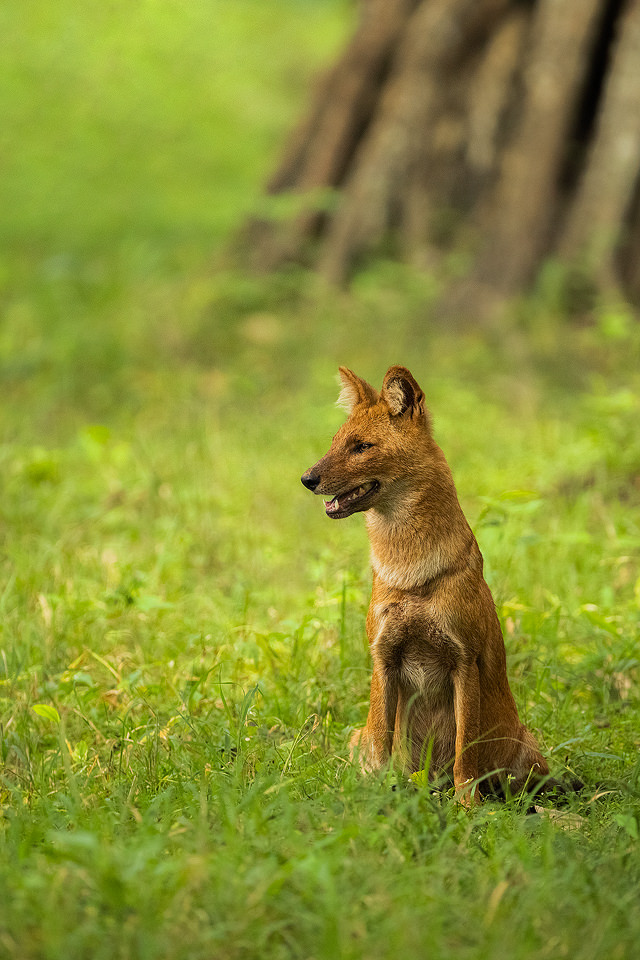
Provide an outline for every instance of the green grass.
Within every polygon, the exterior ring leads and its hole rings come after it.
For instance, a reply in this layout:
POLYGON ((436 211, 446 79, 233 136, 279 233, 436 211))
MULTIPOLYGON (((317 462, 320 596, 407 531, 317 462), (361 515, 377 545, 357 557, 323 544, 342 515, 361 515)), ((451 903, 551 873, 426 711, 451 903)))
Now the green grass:
POLYGON ((309 75, 340 43, 352 10, 339 2, 223 2, 56 5, 35 1, 3 8, 0 98, 7 111, 0 192, 0 574, 0 957, 15 958, 423 958, 558 958, 596 960, 635 957, 640 928, 639 616, 640 612, 640 336, 634 318, 615 304, 602 303, 579 323, 568 321, 558 273, 551 267, 534 298, 513 307, 496 329, 449 333, 430 321, 436 282, 405 268, 379 262, 360 275, 349 293, 331 292, 303 272, 258 278, 212 263, 214 252, 254 202, 285 130, 300 109, 309 75), (393 362, 407 363, 424 388, 465 509, 477 533, 504 630, 514 694, 557 773, 575 772, 588 786, 560 815, 527 815, 519 801, 463 811, 450 799, 392 776, 361 779, 347 762, 347 737, 366 716, 369 672, 364 625, 369 590, 368 547, 361 517, 332 525, 298 478, 325 449, 342 416, 334 407, 336 366, 346 363, 377 384, 393 362))

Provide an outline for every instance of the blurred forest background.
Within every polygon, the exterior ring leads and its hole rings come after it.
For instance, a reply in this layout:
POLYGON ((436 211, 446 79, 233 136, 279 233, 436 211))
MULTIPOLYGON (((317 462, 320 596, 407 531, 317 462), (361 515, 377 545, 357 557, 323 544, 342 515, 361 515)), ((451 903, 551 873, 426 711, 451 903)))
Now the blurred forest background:
POLYGON ((290 139, 280 165, 268 184, 271 195, 296 190, 300 209, 282 225, 255 222, 254 235, 258 262, 272 265, 292 259, 317 259, 321 271, 332 280, 345 281, 365 255, 385 249, 432 270, 453 251, 466 258, 469 276, 455 300, 467 315, 481 312, 501 297, 525 290, 551 255, 561 259, 589 292, 601 286, 638 301, 640 294, 640 98, 637 66, 640 59, 640 11, 636 3, 619 0, 559 0, 524 3, 519 0, 369 0, 361 5, 358 26, 343 54, 318 84, 311 109, 290 139))
POLYGON ((0 958, 202 957, 407 958, 433 957, 600 960, 636 956, 639 922, 640 724, 640 326, 638 322, 638 3, 633 0, 150 0, 146 1, 8 0, 0 15, 0 958), (347 761, 347 738, 367 714, 369 667, 364 621, 370 587, 366 534, 359 518, 332 525, 298 478, 323 453, 342 418, 334 406, 337 365, 345 363, 377 386, 391 363, 407 364, 422 385, 467 515, 479 540, 504 633, 514 694, 557 774, 579 775, 587 788, 563 810, 529 816, 520 802, 465 811, 420 779, 360 780, 347 761))

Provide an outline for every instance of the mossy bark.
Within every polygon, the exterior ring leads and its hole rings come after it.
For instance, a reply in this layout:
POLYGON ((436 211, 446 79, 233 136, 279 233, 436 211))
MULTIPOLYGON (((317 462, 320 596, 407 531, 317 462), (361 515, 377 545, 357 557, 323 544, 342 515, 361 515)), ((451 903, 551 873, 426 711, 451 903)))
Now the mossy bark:
POLYGON ((634 300, 640 296, 640 0, 363 0, 357 29, 342 55, 317 86, 307 115, 291 137, 266 192, 274 195, 290 192, 301 197, 296 214, 284 220, 253 219, 245 236, 255 263, 267 269, 295 259, 313 263, 330 281, 344 283, 362 260, 383 250, 427 266, 456 246, 464 246, 471 262, 466 288, 507 297, 527 288, 548 256, 584 265, 601 285, 612 286, 634 300), (335 193, 335 202, 326 208, 304 200, 326 189, 335 193))

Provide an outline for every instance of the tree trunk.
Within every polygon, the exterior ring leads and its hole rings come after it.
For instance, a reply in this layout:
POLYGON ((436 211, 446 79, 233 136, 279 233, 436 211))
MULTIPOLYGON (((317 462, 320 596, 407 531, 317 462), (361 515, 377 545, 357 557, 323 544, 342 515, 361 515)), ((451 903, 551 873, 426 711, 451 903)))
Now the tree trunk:
POLYGON ((471 263, 465 291, 486 291, 489 297, 517 294, 533 281, 545 258, 552 256, 587 267, 595 281, 640 300, 640 0, 362 0, 360 24, 344 53, 318 86, 308 115, 294 133, 266 190, 271 195, 290 193, 299 199, 295 214, 283 220, 254 219, 246 235, 255 264, 270 268, 295 259, 314 264, 331 281, 344 283, 364 258, 382 253, 401 256, 420 265, 432 265, 454 248, 463 246, 471 263), (326 204, 327 190, 335 202, 326 204))
POLYGON ((586 257, 591 269, 596 269, 605 283, 615 283, 621 264, 616 262, 616 253, 621 255, 624 276, 624 246, 632 231, 638 234, 640 223, 634 199, 640 185, 638 174, 640 151, 640 2, 635 2, 622 12, 618 22, 607 78, 594 134, 590 144, 585 167, 577 187, 572 207, 565 224, 560 249, 568 258, 586 257))

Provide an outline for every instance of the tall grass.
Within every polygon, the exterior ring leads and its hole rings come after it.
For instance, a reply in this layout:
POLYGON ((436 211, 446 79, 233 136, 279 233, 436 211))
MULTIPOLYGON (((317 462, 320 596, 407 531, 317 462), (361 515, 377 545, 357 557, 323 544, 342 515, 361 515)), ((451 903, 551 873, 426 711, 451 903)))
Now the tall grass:
POLYGON ((568 322, 553 269, 535 296, 511 309, 496 329, 448 333, 430 317, 437 282, 398 265, 375 263, 344 293, 327 290, 302 271, 257 278, 215 264, 215 249, 254 201, 285 129, 299 111, 310 74, 342 41, 352 9, 339 2, 217 2, 51 6, 35 1, 2 10, 1 100, 6 106, 0 228, 0 725, 0 956, 11 958, 299 957, 622 958, 635 956, 639 927, 638 627, 640 596, 640 372, 638 326, 626 310, 603 302, 578 324, 568 322), (392 774, 363 780, 347 762, 346 740, 366 715, 369 665, 363 626, 369 588, 367 543, 361 518, 331 525, 297 478, 324 450, 342 417, 334 407, 336 365, 344 362, 375 382, 394 361, 408 364, 424 388, 466 511, 477 533, 505 634, 512 685, 522 714, 537 733, 556 772, 581 776, 587 789, 564 808, 530 815, 520 801, 462 811, 452 799, 392 774))

